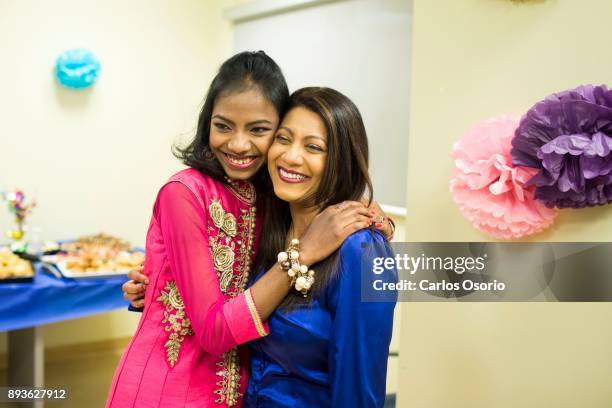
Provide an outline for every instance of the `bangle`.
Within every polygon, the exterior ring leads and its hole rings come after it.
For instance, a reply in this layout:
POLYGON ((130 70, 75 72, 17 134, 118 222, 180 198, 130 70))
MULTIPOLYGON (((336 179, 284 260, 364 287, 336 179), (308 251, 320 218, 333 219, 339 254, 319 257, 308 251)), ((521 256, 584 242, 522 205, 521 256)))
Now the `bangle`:
POLYGON ((306 265, 300 264, 299 257, 299 239, 292 239, 290 244, 286 251, 280 252, 277 257, 281 269, 287 272, 290 281, 290 285, 292 286, 305 297, 307 296, 314 283, 314 277, 315 273, 313 270, 309 270, 306 265))

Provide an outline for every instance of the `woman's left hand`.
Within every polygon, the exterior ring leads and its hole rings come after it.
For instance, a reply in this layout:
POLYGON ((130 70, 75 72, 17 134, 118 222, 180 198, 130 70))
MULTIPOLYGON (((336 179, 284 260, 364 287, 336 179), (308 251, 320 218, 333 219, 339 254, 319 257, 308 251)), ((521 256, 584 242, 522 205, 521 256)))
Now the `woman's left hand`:
MULTIPOLYGON (((377 201, 372 201, 371 205, 368 208, 371 212, 373 216, 373 222, 376 228, 380 230, 387 238, 388 240, 392 240, 393 238, 395 228, 390 219, 382 209, 377 201)), ((362 200, 362 202, 366 207, 368 204, 367 200, 362 200)))

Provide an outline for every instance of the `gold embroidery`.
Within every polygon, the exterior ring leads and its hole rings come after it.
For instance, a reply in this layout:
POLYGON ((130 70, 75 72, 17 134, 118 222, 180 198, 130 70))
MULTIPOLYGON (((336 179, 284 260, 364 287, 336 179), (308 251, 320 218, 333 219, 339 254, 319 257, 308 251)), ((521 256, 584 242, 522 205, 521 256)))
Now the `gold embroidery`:
POLYGON ((230 295, 234 297, 243 292, 247 284, 250 271, 251 264, 253 257, 254 233, 256 222, 256 207, 253 206, 248 209, 241 209, 241 213, 239 227, 239 234, 241 239, 237 242, 238 246, 236 251, 237 253, 236 259, 237 263, 236 270, 240 272, 234 275, 235 280, 230 295))
POLYGON ((258 334, 263 337, 267 335, 262 323, 251 293, 250 289, 245 290, 245 296, 246 302, 248 307, 253 321, 256 327, 258 334))
POLYGON ((165 345, 167 360, 172 368, 178 360, 181 345, 184 340, 185 336, 192 335, 193 333, 190 322, 185 313, 184 304, 174 281, 168 281, 157 300, 163 304, 165 308, 164 313, 164 318, 161 324, 165 324, 164 331, 171 332, 165 345))
POLYGON ((226 213, 223 218, 223 223, 221 227, 221 229, 227 233, 230 237, 235 237, 237 232, 237 230, 236 219, 234 215, 230 213, 226 213))
POLYGON ((228 182, 228 188, 233 194, 235 196, 243 202, 249 205, 253 205, 256 200, 256 192, 255 188, 253 184, 247 181, 243 180, 233 180, 226 177, 226 181, 228 182))
POLYGON ((221 369, 216 374, 222 379, 215 384, 221 387, 213 392, 219 396, 214 403, 221 404, 225 402, 228 407, 235 406, 242 395, 238 390, 238 386, 240 382, 241 376, 239 372, 239 357, 237 348, 234 348, 223 354, 223 360, 216 363, 221 369))
POLYGON ((236 221, 235 216, 231 213, 225 211, 221 204, 220 199, 213 199, 209 207, 209 212, 215 226, 223 231, 230 237, 235 237, 237 230, 236 221))
MULTIPOLYGON (((209 207, 210 216, 213 225, 208 225, 209 240, 214 264, 219 280, 220 289, 226 296, 226 302, 243 292, 247 283, 253 255, 256 209, 252 204, 248 209, 241 208, 237 223, 236 217, 231 213, 225 210, 218 198, 212 198, 209 207)), ((234 348, 221 356, 216 365, 221 368, 216 373, 220 378, 216 384, 219 388, 213 392, 219 397, 214 402, 231 406, 237 405, 242 394, 238 392, 241 377, 239 372, 238 349, 234 348)), ((233 193, 244 202, 248 199, 250 204, 254 203, 255 197, 255 191, 250 183, 240 184, 239 190, 242 198, 238 196, 237 190, 230 188, 233 193)), ((260 333, 265 333, 262 324, 260 333)))
POLYGON ((225 214, 225 211, 222 206, 218 199, 213 199, 209 206, 209 210, 210 216, 214 224, 217 228, 221 228, 223 224, 223 218, 225 214))
POLYGON ((214 242, 213 248, 213 252, 214 264, 216 269, 221 272, 232 271, 233 267, 234 259, 234 253, 231 247, 226 245, 220 245, 214 242))
POLYGON ((233 242, 232 247, 219 243, 217 239, 210 237, 210 244, 212 249, 213 263, 218 276, 222 292, 225 293, 230 284, 233 277, 233 269, 234 259, 233 242))

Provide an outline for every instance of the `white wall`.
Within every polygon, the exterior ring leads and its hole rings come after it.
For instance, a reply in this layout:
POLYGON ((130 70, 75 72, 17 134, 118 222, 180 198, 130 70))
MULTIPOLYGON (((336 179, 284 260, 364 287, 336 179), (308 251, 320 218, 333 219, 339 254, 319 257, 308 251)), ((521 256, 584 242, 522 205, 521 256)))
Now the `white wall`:
POLYGON ((360 110, 368 133, 370 149, 370 165, 376 199, 382 203, 405 208, 406 186, 406 153, 408 144, 410 73, 411 0, 381 0, 301 1, 263 0, 236 7, 228 12, 229 16, 244 16, 244 13, 268 10, 265 15, 237 22, 234 26, 234 51, 263 49, 276 60, 282 68, 291 90, 307 86, 328 86, 343 92, 354 101, 360 110), (296 3, 303 3, 310 6, 304 8, 286 7, 296 3))
MULTIPOLYGON (((19 187, 39 202, 30 224, 42 227, 44 237, 54 239, 75 237, 80 234, 105 231, 120 235, 138 244, 143 244, 151 206, 158 187, 179 165, 170 153, 170 145, 183 132, 189 132, 195 126, 199 105, 218 65, 229 53, 230 27, 221 17, 221 1, 183 0, 179 1, 111 0, 86 2, 66 0, 48 2, 1 0, 0 5, 0 46, 2 50, 0 78, 0 188, 9 189, 19 187), (66 49, 81 46, 91 49, 102 61, 100 80, 91 90, 71 91, 57 85, 52 74, 55 58, 66 49)), ((9 228, 11 219, 6 211, 0 211, 0 229, 9 228)))
MULTIPOLYGON (((163 181, 181 165, 171 155, 170 146, 180 135, 193 129, 206 89, 219 65, 231 52, 231 27, 222 16, 222 9, 229 2, 218 0, 129 0, 80 1, 74 0, 36 1, 32 0, 0 0, 0 189, 20 188, 39 202, 30 224, 41 227, 43 238, 58 239, 104 231, 126 238, 139 245, 143 245, 155 193, 163 181), (99 82, 90 90, 75 92, 60 87, 55 82, 52 70, 58 53, 73 47, 87 47, 100 57, 102 68, 99 82)), ((131 336, 138 316, 121 311, 83 319, 45 326, 45 338, 50 346, 114 337, 131 336)), ((5 230, 12 226, 12 219, 0 204, 0 230, 3 240, 5 230)), ((5 334, 0 332, 0 352, 5 350, 5 334)))

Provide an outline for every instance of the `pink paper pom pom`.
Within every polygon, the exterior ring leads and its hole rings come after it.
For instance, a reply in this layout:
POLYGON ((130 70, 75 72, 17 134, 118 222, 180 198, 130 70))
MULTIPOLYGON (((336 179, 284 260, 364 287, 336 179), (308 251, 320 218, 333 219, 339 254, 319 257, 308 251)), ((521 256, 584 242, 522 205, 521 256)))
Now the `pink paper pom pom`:
POLYGON ((468 131, 454 146, 451 155, 455 160, 456 167, 450 183, 450 187, 454 200, 458 204, 463 215, 479 230, 499 239, 513 239, 535 234, 550 226, 557 214, 556 210, 548 208, 534 199, 535 186, 526 187, 523 185, 537 173, 537 169, 525 167, 513 167, 510 153, 512 139, 519 123, 518 119, 503 115, 485 121, 468 131))

